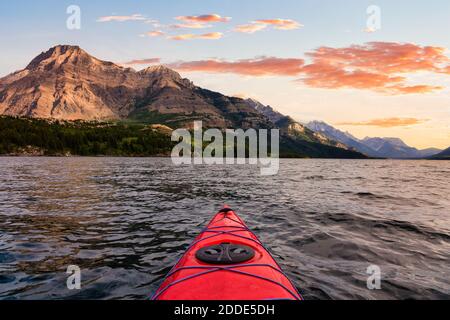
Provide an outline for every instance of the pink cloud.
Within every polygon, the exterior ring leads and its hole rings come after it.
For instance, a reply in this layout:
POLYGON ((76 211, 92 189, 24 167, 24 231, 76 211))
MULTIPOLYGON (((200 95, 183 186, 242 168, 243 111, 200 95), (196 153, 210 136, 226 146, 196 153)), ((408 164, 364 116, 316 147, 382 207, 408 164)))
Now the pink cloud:
POLYGON ((144 59, 137 59, 121 63, 121 65, 127 66, 136 65, 155 64, 159 64, 161 60, 160 58, 148 58, 144 59))
POLYGON ((213 26, 204 23, 196 22, 185 22, 187 23, 174 24, 170 26, 173 29, 185 29, 183 28, 190 29, 200 29, 209 28, 213 26))
POLYGON ((159 37, 164 35, 166 34, 162 31, 158 30, 154 31, 151 31, 144 34, 143 35, 143 36, 152 37, 159 37))
POLYGON ((192 16, 179 16, 175 18, 177 20, 187 22, 208 23, 223 22, 227 22, 231 20, 231 17, 223 17, 217 14, 204 14, 206 15, 192 16))
POLYGON ((189 40, 203 39, 204 40, 215 40, 220 39, 223 37, 223 33, 217 32, 213 32, 209 33, 197 35, 195 34, 185 34, 168 37, 170 38, 168 39, 180 41, 189 40))
POLYGON ((442 72, 442 65, 450 61, 444 53, 446 49, 439 47, 423 46, 407 43, 381 42, 373 42, 363 45, 357 45, 341 48, 322 47, 306 55, 312 59, 312 63, 304 67, 300 81, 312 87, 334 89, 345 88, 368 89, 393 94, 403 94, 426 93, 442 89, 440 86, 420 85, 408 86, 404 75, 417 72, 442 72))
POLYGON ((259 24, 270 25, 274 26, 275 29, 282 30, 292 30, 300 28, 304 26, 300 23, 296 21, 289 19, 260 19, 262 20, 257 20, 253 23, 259 24))
POLYGON ((267 28, 267 25, 263 24, 252 23, 252 24, 239 25, 235 27, 234 31, 236 32, 252 34, 259 31, 263 30, 267 28))
POLYGON ((386 94, 424 94, 443 89, 442 86, 425 84, 409 85, 407 75, 417 72, 424 72, 450 74, 450 59, 445 55, 446 49, 441 47, 424 46, 408 43, 382 42, 373 42, 362 45, 357 45, 341 48, 322 47, 305 54, 311 62, 307 63, 302 59, 291 59, 272 57, 266 57, 233 61, 215 60, 206 60, 181 62, 171 65, 180 71, 195 72, 228 73, 250 76, 277 76, 300 77, 295 81, 314 88, 337 89, 354 89, 369 90, 386 94))
POLYGON ((304 59, 292 59, 269 57, 261 57, 263 58, 240 60, 231 62, 214 60, 209 60, 175 63, 170 66, 178 71, 195 72, 228 73, 250 76, 297 76, 301 71, 304 63, 304 59))

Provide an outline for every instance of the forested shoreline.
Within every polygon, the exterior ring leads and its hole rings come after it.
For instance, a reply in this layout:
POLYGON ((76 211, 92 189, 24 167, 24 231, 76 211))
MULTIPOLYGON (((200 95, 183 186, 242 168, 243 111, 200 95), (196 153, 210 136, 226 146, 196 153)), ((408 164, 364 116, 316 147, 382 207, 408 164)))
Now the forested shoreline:
POLYGON ((63 121, 3 116, 0 119, 0 155, 71 156, 69 155, 88 156, 148 156, 169 155, 174 144, 169 135, 155 130, 143 124, 112 122, 63 121))

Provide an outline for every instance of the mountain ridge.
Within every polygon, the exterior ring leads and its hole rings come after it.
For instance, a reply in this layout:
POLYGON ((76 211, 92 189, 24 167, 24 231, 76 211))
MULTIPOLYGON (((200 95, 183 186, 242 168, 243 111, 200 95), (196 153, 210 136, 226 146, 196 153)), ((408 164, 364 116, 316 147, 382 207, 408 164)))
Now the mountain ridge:
POLYGON ((58 45, 36 56, 25 68, 0 79, 0 115, 62 120, 107 121, 132 121, 144 123, 166 125, 173 129, 182 127, 190 128, 195 120, 202 120, 205 128, 280 129, 282 134, 281 140, 289 144, 294 154, 304 157, 338 157, 365 158, 362 154, 349 149, 343 144, 331 140, 308 129, 292 119, 256 101, 250 101, 235 97, 231 97, 195 85, 175 71, 165 66, 157 65, 138 71, 95 58, 78 46, 58 45), (278 122, 272 117, 278 117, 278 122))
POLYGON ((405 142, 398 138, 386 137, 388 138, 372 137, 367 137, 363 139, 359 139, 348 133, 337 129, 330 125, 322 121, 312 121, 307 124, 307 127, 317 132, 320 132, 330 138, 341 142, 358 151, 371 157, 382 158, 405 159, 418 159, 430 157, 438 153, 443 150, 435 148, 429 148, 421 150, 408 146, 405 142))
POLYGON ((432 156, 431 158, 434 159, 441 159, 450 160, 450 147, 437 154, 432 156))
POLYGON ((148 113, 156 112, 167 115, 176 122, 187 122, 183 117, 197 112, 206 115, 203 120, 210 126, 235 126, 250 127, 257 122, 258 126, 271 127, 267 120, 252 108, 240 101, 195 86, 190 80, 182 78, 178 73, 164 66, 152 66, 140 71, 122 67, 111 62, 101 60, 91 56, 78 46, 61 45, 53 47, 40 54, 29 63, 26 68, 0 79, 0 115, 24 116, 70 120, 115 120, 127 118, 133 113, 146 111, 148 113), (251 123, 242 122, 244 117, 251 123))

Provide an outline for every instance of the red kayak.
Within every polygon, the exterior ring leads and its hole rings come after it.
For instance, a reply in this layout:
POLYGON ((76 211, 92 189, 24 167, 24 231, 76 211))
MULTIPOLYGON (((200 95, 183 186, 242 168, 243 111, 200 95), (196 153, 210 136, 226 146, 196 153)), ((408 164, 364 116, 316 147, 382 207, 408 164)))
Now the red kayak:
POLYGON ((153 297, 154 300, 302 300, 301 296, 274 259, 255 235, 250 231, 242 220, 230 208, 226 207, 215 216, 207 227, 195 240, 187 250, 185 254, 171 270, 162 284, 153 297))

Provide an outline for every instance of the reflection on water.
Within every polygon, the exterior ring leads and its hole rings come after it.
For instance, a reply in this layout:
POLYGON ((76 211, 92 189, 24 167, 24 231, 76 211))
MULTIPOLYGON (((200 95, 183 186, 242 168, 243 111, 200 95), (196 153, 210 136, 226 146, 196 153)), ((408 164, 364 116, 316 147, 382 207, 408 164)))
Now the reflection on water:
POLYGON ((165 275, 197 234, 223 203, 231 204, 273 253, 287 273, 307 299, 362 299, 450 298, 450 188, 450 162, 403 161, 315 160, 282 160, 279 175, 264 178, 254 166, 219 166, 173 167, 169 159, 97 158, 0 158, 0 299, 40 299, 63 298, 102 299, 146 299, 155 291, 165 275), (82 291, 69 291, 66 287, 66 267, 72 263, 82 268, 82 291), (371 291, 366 288, 366 268, 372 264, 380 265, 382 272, 382 291, 371 291))

